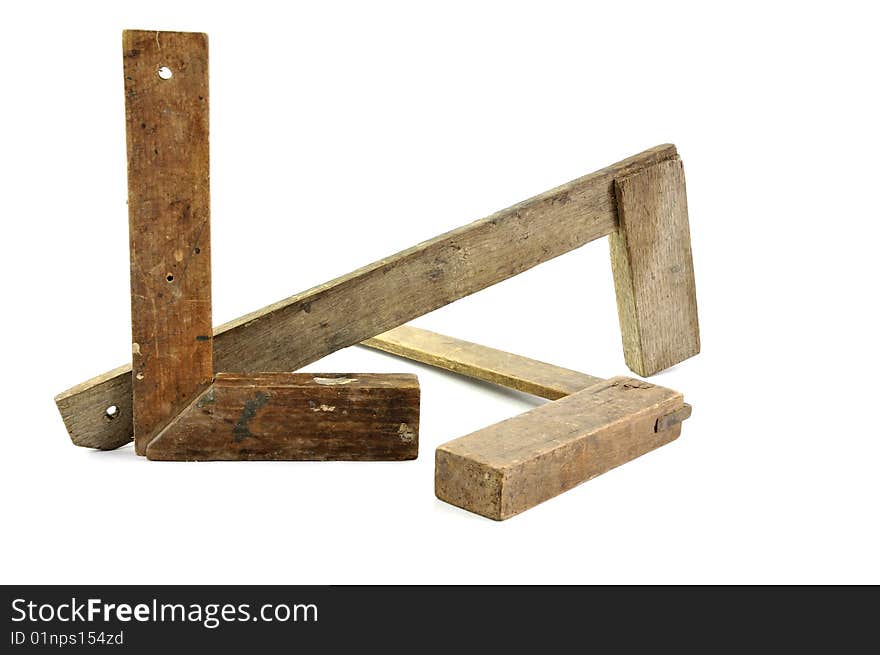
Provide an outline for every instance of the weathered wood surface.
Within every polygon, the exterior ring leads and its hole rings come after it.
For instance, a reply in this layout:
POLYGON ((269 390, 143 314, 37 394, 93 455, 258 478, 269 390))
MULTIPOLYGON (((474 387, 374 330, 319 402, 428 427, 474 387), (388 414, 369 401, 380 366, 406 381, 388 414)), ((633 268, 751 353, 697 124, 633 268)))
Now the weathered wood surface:
POLYGON ((404 325, 364 341, 361 345, 448 370, 470 377, 552 400, 564 397, 602 381, 600 378, 514 354, 407 325, 404 325))
POLYGON ((214 383, 159 434, 147 447, 146 454, 150 460, 193 461, 224 460, 353 460, 357 461, 406 460, 417 458, 420 396, 417 377, 410 374, 329 374, 267 373, 251 375, 218 373, 214 383))
POLYGON ((682 427, 679 420, 664 425, 663 418, 683 411, 684 404, 681 393, 632 378, 617 377, 442 445, 436 450, 435 477, 435 494, 442 500, 495 520, 507 519, 677 438, 682 427))
MULTIPOLYGON (((617 216, 613 180, 666 160, 679 159, 674 145, 661 145, 475 222, 439 236, 329 282, 232 321, 215 330, 214 356, 215 370, 295 370, 337 350, 367 339, 617 230, 617 216)), ((58 395, 55 400, 74 444, 109 449, 123 445, 131 439, 131 417, 123 414, 110 421, 105 419, 107 406, 125 407, 130 388, 126 371, 96 377, 58 395)))
POLYGON ((616 178, 615 185, 620 227, 609 238, 622 337, 626 362, 630 369, 642 376, 650 376, 698 353, 700 349, 700 342, 684 173, 681 160, 668 160, 616 178))
POLYGON ((206 34, 126 30, 123 34, 123 57, 128 168, 128 199, 130 238, 132 341, 132 419, 136 453, 143 454, 149 441, 210 384, 213 376, 209 215, 208 47, 206 34), (172 76, 163 80, 158 71, 166 68, 172 76))

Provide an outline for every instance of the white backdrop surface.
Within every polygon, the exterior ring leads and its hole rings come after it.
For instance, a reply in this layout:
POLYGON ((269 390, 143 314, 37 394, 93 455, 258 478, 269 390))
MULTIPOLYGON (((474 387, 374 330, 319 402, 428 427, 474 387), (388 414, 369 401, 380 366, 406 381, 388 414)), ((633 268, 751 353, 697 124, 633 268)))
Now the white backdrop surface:
MULTIPOLYGON (((4 583, 427 583, 880 582, 878 522, 877 331, 878 131, 876 14, 869 3, 838 2, 831 10, 812 3, 560 3, 218 3, 154 2, 8 3, 2 7, 4 74, 0 107, 0 214, 3 218, 2 422, 0 580, 4 583), (355 347, 308 366, 311 371, 411 371, 422 383, 421 456, 409 463, 252 463, 156 464, 134 456, 131 447, 101 453, 72 447, 52 399, 57 392, 126 361, 130 350, 126 192, 121 45, 122 28, 207 31, 211 49, 212 215, 215 324, 231 319, 652 146, 674 141, 685 163, 704 352, 652 379, 683 392, 695 409, 679 440, 504 523, 495 523, 442 503, 433 497, 433 450, 438 444, 528 409, 541 401, 355 347)), ((594 374, 625 374, 606 242, 601 240, 415 321, 416 325, 594 374)))

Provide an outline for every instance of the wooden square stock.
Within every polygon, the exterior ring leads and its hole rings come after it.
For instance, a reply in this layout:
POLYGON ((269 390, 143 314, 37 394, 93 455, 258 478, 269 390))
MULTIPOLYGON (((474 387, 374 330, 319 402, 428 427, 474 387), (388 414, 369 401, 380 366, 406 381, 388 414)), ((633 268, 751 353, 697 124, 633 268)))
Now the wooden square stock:
POLYGON ((420 396, 417 377, 410 374, 334 374, 276 373, 245 375, 218 373, 213 384, 163 430, 146 448, 147 458, 155 460, 198 461, 213 460, 350 460, 355 461, 416 459, 418 452, 419 404, 420 396))

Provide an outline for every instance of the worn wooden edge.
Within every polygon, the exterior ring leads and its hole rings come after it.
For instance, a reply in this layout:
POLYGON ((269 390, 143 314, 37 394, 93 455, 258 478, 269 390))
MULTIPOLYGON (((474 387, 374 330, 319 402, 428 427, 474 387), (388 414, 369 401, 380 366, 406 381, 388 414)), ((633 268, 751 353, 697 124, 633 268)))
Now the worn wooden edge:
POLYGON ((639 375, 644 375, 645 369, 642 353, 641 345, 640 325, 637 317, 633 295, 633 280, 631 268, 629 264, 629 251, 626 236, 620 231, 615 234, 609 235, 609 248, 620 330, 625 362, 628 368, 639 375))
POLYGON ((615 177, 614 186, 618 217, 618 229, 609 236, 609 247, 624 355, 627 366, 640 376, 651 376, 700 353, 700 339, 684 172, 681 159, 670 159, 615 177), (631 230, 637 232, 636 246, 628 235, 631 230), (668 212, 661 212, 656 205, 663 206, 668 212), (657 294, 650 294, 645 286, 657 294))
POLYGON ((54 400, 73 443, 77 446, 102 450, 110 450, 123 446, 132 441, 132 403, 131 364, 126 364, 82 383, 56 396, 54 400), (102 421, 109 424, 105 429, 99 429, 98 425, 102 421), (92 411, 82 411, 81 406, 89 407, 92 411))
MULTIPOLYGON (((616 377, 598 383, 558 401, 542 406, 439 446, 435 452, 435 494, 440 500, 496 521, 508 519, 674 440, 680 435, 683 420, 690 416, 690 409, 679 392, 639 380, 623 377, 616 377), (476 443, 503 445, 502 436, 507 427, 528 422, 543 423, 544 417, 558 411, 564 403, 577 403, 587 396, 597 396, 611 387, 628 386, 647 389, 664 394, 640 408, 615 416, 600 426, 569 439, 553 439, 551 448, 542 450, 536 447, 534 453, 506 459, 504 455, 482 455, 472 447, 476 443), (596 448, 602 441, 627 432, 637 434, 637 439, 613 454, 613 458, 597 463, 597 468, 586 467, 581 477, 551 485, 524 503, 511 494, 510 488, 523 488, 523 478, 516 478, 538 461, 553 458, 556 452, 557 467, 566 468, 575 464, 565 453, 571 450, 596 448)), ((546 437, 539 431, 532 433, 537 441, 546 437)), ((589 405, 583 410, 589 413, 589 405)))
MULTIPOLYGON (((618 226, 613 196, 613 178, 667 159, 678 159, 675 145, 665 144, 650 149, 489 216, 438 236, 325 283, 228 322, 214 329, 214 370, 269 368, 295 370, 339 349, 358 343, 525 270, 615 231, 618 226), (349 329, 328 340, 328 347, 304 357, 298 352, 297 334, 301 333, 299 326, 289 335, 290 316, 308 315, 312 305, 334 294, 359 294, 365 281, 407 265, 421 256, 434 257, 436 252, 455 251, 456 240, 475 232, 494 229, 504 221, 517 220, 532 206, 547 204, 564 206, 578 189, 597 184, 612 210, 597 217, 584 216, 584 221, 595 221, 578 239, 534 262, 529 262, 514 270, 507 270, 456 292, 453 297, 444 297, 439 301, 398 313, 392 321, 377 316, 357 333, 349 329), (248 334, 272 334, 277 348, 261 348, 260 353, 250 352, 248 334)), ((131 441, 131 366, 124 366, 77 385, 57 395, 55 401, 74 445, 113 450, 131 441), (111 405, 122 409, 113 420, 105 421, 105 409, 111 405)))
POLYGON ((328 387, 366 389, 420 389, 417 375, 410 373, 357 373, 265 372, 252 374, 242 373, 222 372, 215 375, 213 388, 225 386, 246 387, 281 388, 293 387, 306 388, 324 388, 328 387))
POLYGON ((407 373, 273 373, 253 374, 255 375, 219 373, 212 385, 201 393, 150 441, 145 450, 146 458, 153 461, 405 461, 418 458, 419 442, 420 386, 416 375, 407 373), (393 441, 386 442, 389 447, 380 453, 359 446, 357 441, 364 436, 358 433, 350 437, 343 433, 335 435, 349 445, 343 454, 298 449, 297 442, 303 435, 289 431, 291 425, 314 413, 325 416, 334 411, 345 410, 346 396, 352 393, 366 394, 370 397, 381 392, 397 394, 389 407, 403 416, 410 415, 399 425, 393 441), (190 449, 188 435, 182 434, 184 425, 193 420, 211 421, 222 431, 236 430, 242 423, 245 437, 250 437, 246 423, 255 419, 262 406, 273 393, 293 389, 303 392, 305 398, 310 391, 325 395, 332 393, 335 400, 333 407, 310 401, 284 408, 285 422, 278 425, 277 442, 269 449, 228 450, 224 433, 206 454, 204 443, 190 449), (232 425, 229 417, 209 415, 214 399, 225 391, 246 391, 255 395, 242 405, 238 424, 232 425), (405 396, 415 397, 415 406, 400 405, 405 396), (251 402, 258 398, 261 402, 251 402))
POLYGON ((457 373, 466 376, 551 400, 555 400, 600 382, 601 378, 434 332, 408 325, 404 325, 364 341, 360 345, 457 373))

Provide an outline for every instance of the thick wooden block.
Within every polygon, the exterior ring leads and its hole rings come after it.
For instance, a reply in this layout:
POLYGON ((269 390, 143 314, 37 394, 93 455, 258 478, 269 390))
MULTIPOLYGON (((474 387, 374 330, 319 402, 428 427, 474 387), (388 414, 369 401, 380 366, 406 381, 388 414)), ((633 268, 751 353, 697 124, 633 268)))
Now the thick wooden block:
POLYGON ((625 359, 630 369, 642 376, 650 376, 700 352, 700 342, 684 173, 681 160, 663 161, 624 176, 617 177, 615 181, 619 226, 609 239, 625 359))
POLYGON ((124 31, 123 37, 130 232, 132 341, 132 416, 121 416, 128 403, 120 396, 115 417, 103 412, 101 427, 109 429, 131 422, 137 454, 142 454, 155 435, 212 382, 213 377, 209 216, 208 50, 206 34, 146 31, 124 31))
POLYGON ((682 418, 688 413, 680 393, 631 378, 617 377, 442 445, 436 450, 435 493, 441 500, 496 520, 504 520, 677 438, 680 434, 682 418))
MULTIPOLYGON (((663 144, 477 221, 441 235, 331 281, 218 327, 214 347, 215 370, 296 370, 335 351, 360 342, 618 230, 613 181, 665 160, 678 160, 675 146, 663 144)), ((55 400, 74 444, 109 449, 124 445, 132 438, 132 418, 124 412, 131 392, 129 371, 124 367, 89 380, 58 395, 55 400), (106 409, 114 405, 122 410, 108 421, 106 409)))
POLYGON ((417 377, 410 374, 344 374, 266 373, 251 375, 218 373, 213 384, 161 432, 146 448, 148 459, 184 461, 230 460, 407 460, 417 458, 420 392, 417 377))
POLYGON ((495 519, 504 519, 593 476, 677 437, 692 409, 675 392, 625 377, 605 382, 596 377, 502 351, 409 326, 402 326, 366 341, 364 345, 472 377, 552 399, 575 397, 577 401, 558 401, 439 447, 436 454, 436 487, 438 498, 495 519), (666 413, 665 405, 645 393, 628 393, 640 388, 660 397, 679 397, 671 402, 676 408, 666 413), (650 416, 654 410, 661 413, 652 424, 650 416))

